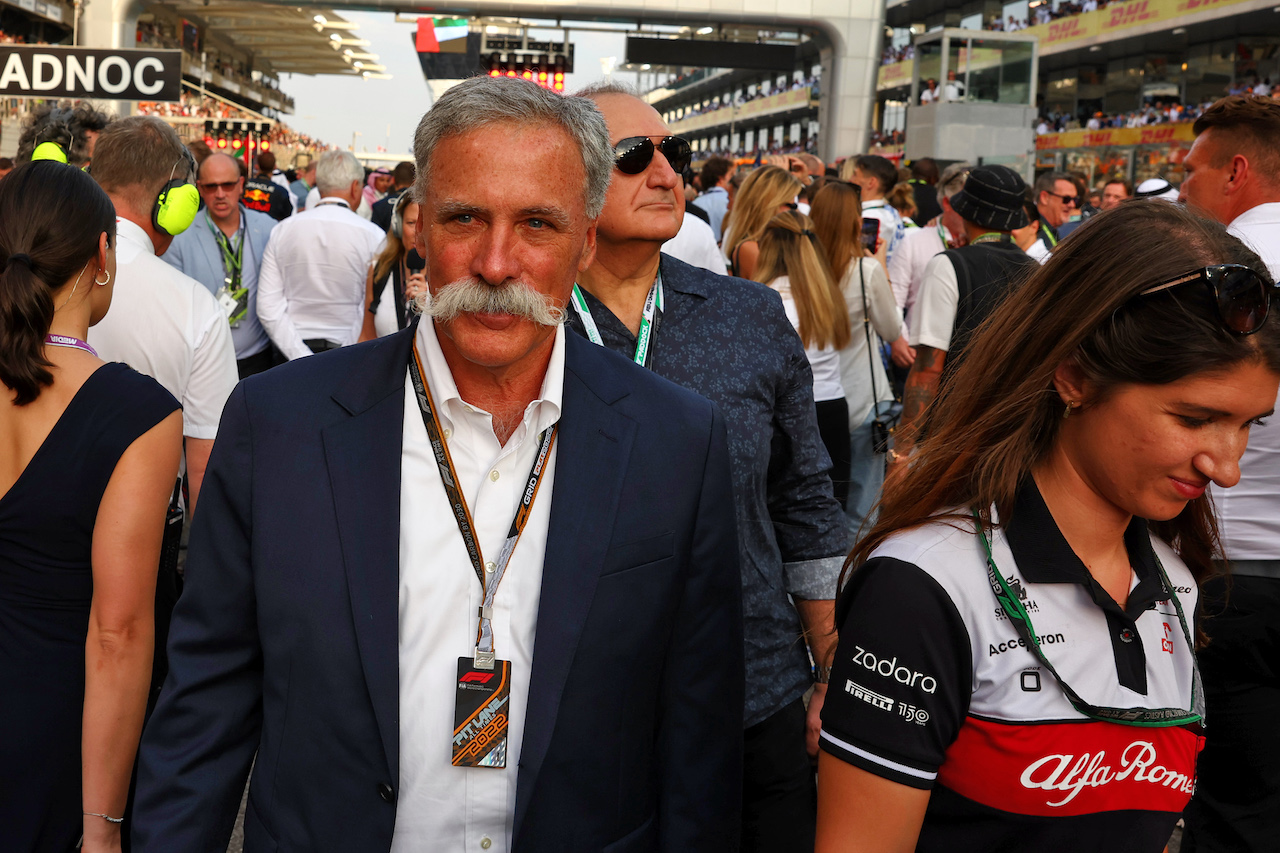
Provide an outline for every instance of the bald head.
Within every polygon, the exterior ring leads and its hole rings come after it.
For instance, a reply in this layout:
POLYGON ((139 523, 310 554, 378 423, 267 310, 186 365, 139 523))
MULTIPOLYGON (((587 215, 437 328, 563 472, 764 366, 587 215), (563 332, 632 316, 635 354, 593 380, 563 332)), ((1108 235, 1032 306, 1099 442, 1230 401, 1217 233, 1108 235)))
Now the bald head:
MULTIPOLYGON (((199 167, 197 177, 199 181, 204 182, 208 180, 215 180, 207 177, 211 168, 219 174, 229 174, 233 172, 236 176, 240 175, 239 165, 236 159, 227 154, 219 152, 211 154, 202 161, 199 167)), ((223 177, 216 180, 224 180, 223 177)))
POLYGON ((214 153, 205 159, 198 169, 197 188, 212 220, 219 225, 234 229, 239 226, 239 206, 244 187, 242 174, 237 160, 224 153, 214 153))

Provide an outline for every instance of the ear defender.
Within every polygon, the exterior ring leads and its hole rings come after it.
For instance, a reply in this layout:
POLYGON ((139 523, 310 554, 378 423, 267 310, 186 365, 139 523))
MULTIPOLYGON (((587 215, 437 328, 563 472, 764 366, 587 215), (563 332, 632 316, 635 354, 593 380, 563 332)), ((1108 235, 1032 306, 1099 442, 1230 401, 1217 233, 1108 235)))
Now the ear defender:
POLYGON ((191 181, 196 173, 196 165, 194 159, 188 150, 183 148, 183 157, 179 162, 186 162, 189 170, 187 178, 177 179, 173 177, 178 164, 174 165, 170 179, 161 190, 157 197, 152 213, 153 224, 158 231, 175 237, 191 226, 199 210, 200 200, 199 192, 191 181))
POLYGON ((43 142, 36 146, 31 156, 32 161, 48 160, 65 164, 69 162, 66 152, 62 146, 55 142, 50 141, 43 142))
POLYGON ((159 231, 174 236, 184 232, 194 221, 199 210, 200 198, 198 191, 194 185, 180 180, 172 180, 167 183, 158 196, 153 211, 153 223, 159 231))

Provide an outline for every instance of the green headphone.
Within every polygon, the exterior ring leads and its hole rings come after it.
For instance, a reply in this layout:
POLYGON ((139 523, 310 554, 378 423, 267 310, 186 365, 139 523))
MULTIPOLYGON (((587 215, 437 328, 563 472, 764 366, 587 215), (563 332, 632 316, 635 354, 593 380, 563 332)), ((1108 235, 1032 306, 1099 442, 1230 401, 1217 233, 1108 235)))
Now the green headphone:
POLYGON ((153 224, 158 231, 172 236, 176 236, 186 230, 193 222, 198 212, 200 201, 199 193, 192 182, 197 170, 194 158, 184 146, 182 156, 172 169, 170 178, 158 194, 152 213, 153 224), (188 167, 188 178, 175 179, 177 166, 185 161, 188 167))
POLYGON ((48 133, 61 135, 65 133, 65 141, 58 141, 46 140, 36 145, 31 156, 31 161, 47 160, 67 164, 68 160, 67 151, 73 143, 73 137, 69 128, 59 124, 53 124, 45 128, 41 135, 48 133))

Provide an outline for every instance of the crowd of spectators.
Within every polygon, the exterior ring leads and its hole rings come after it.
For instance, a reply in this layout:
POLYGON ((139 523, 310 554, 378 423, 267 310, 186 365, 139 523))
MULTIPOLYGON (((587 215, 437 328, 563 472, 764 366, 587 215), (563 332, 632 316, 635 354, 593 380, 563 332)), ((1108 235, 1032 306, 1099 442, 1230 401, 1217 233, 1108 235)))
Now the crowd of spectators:
MULTIPOLYGON (((231 57, 222 56, 213 48, 206 46, 207 66, 209 70, 237 82, 277 93, 283 98, 292 103, 280 90, 278 82, 265 74, 259 73, 256 79, 251 69, 242 62, 231 57)), ((175 33, 154 21, 138 22, 136 41, 139 47, 153 47, 167 49, 178 49, 193 53, 201 50, 198 32, 191 44, 184 44, 175 33)))
POLYGON ((0 29, 0 44, 22 44, 45 45, 51 44, 45 40, 29 39, 26 35, 10 33, 0 29))
MULTIPOLYGON (((138 102, 139 114, 165 117, 194 117, 225 120, 261 121, 261 115, 237 107, 232 104, 207 97, 199 97, 184 90, 181 102, 138 102)), ((316 151, 327 150, 330 146, 322 141, 296 131, 277 120, 267 137, 273 145, 316 151)))
MULTIPOLYGON (((782 86, 766 83, 759 86, 752 92, 735 98, 732 104, 739 107, 756 100, 778 94, 784 91, 791 91, 806 88, 812 89, 812 97, 819 97, 819 78, 815 75, 793 80, 789 86, 782 86)), ((681 120, 691 117, 715 112, 731 106, 722 99, 718 99, 707 103, 699 105, 688 110, 676 120, 681 120)))

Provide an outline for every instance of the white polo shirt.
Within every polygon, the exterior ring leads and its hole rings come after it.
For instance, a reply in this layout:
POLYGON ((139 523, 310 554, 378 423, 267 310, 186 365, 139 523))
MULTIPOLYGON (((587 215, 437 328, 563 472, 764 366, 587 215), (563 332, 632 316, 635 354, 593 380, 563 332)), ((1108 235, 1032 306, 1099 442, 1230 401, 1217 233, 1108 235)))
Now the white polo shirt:
POLYGON ((224 404, 238 381, 234 347, 226 315, 205 286, 156 257, 153 244, 145 231, 132 221, 117 218, 117 268, 111 306, 106 316, 89 330, 88 341, 105 360, 122 362, 154 378, 183 405, 183 435, 195 439, 215 439, 224 404))

